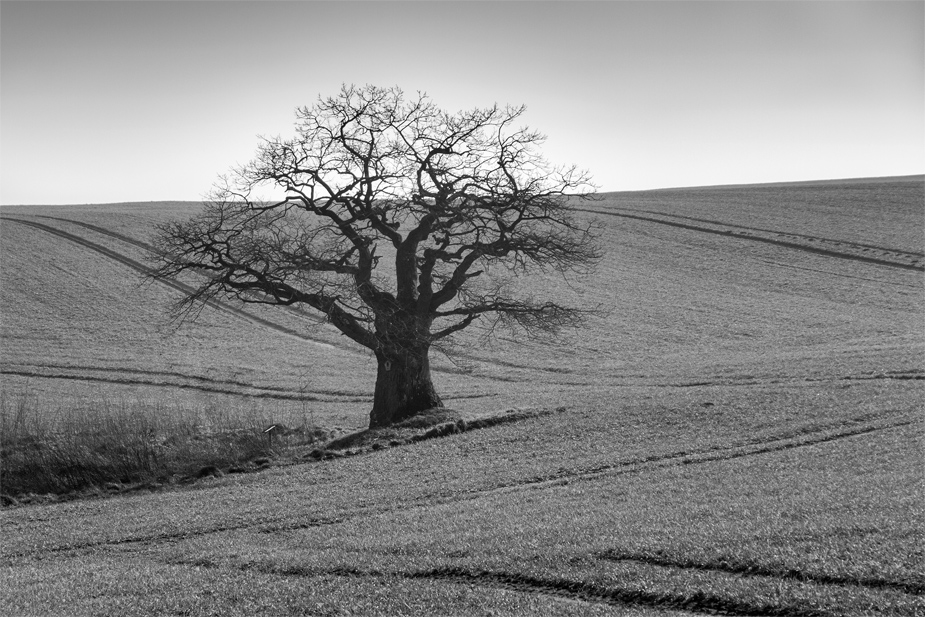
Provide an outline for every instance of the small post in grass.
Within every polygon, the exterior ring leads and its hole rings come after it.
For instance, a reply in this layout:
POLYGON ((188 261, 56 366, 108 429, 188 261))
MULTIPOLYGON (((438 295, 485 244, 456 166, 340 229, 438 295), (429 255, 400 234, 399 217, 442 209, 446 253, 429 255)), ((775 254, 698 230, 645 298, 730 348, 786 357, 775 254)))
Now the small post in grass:
POLYGON ((268 448, 272 448, 272 440, 273 432, 278 426, 274 424, 269 427, 263 431, 267 435, 268 439, 268 448))

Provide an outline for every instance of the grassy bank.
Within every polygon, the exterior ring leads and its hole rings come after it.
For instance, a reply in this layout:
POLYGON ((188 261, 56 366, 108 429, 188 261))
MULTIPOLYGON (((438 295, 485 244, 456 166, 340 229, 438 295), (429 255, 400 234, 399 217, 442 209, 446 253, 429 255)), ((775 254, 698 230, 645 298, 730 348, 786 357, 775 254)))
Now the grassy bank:
POLYGON ((26 502, 97 492, 119 492, 127 489, 181 482, 206 475, 240 472, 265 465, 273 457, 297 455, 300 450, 331 437, 332 433, 315 427, 307 415, 294 427, 278 422, 257 405, 241 404, 237 407, 185 406, 170 402, 145 402, 125 400, 99 399, 79 405, 49 409, 41 405, 37 397, 26 392, 0 394, 0 486, 5 503, 26 502))

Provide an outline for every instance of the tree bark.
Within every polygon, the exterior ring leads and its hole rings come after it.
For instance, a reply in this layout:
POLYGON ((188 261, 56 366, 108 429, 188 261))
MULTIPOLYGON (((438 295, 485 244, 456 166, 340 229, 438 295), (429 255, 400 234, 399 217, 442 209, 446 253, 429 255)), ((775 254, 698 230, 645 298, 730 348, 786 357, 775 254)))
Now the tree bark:
POLYGON ((375 388, 373 409, 370 414, 370 428, 385 426, 401 421, 427 409, 443 407, 443 403, 437 394, 432 381, 428 355, 430 347, 418 345, 376 352, 378 370, 375 388))

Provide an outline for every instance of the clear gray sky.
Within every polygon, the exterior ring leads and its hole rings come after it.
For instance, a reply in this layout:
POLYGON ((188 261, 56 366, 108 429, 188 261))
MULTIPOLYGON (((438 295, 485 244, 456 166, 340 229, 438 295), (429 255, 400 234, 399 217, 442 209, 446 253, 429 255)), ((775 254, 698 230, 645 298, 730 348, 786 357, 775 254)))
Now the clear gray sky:
POLYGON ((524 122, 548 135, 545 152, 551 161, 588 168, 603 191, 925 173, 925 2, 390 2, 24 2, 0 1, 0 203, 7 205, 201 199, 220 173, 251 158, 259 135, 290 135, 296 107, 336 93, 342 83, 397 85, 409 92, 424 91, 448 111, 504 103, 528 105, 524 122))

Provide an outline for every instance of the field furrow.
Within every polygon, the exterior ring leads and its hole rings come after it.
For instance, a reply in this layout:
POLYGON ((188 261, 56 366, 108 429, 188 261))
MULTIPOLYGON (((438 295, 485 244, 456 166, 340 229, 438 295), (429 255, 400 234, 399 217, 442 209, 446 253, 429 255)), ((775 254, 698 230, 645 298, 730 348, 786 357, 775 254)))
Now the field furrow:
MULTIPOLYGON (((3 220, 33 227, 60 237, 97 252, 146 276, 152 272, 150 268, 129 257, 90 241, 65 231, 33 221, 3 216, 3 220)), ((204 301, 207 306, 221 311, 228 314, 276 331, 286 335, 291 336, 319 345, 330 347, 336 347, 331 343, 296 332, 288 328, 253 315, 243 310, 224 302, 209 299, 204 301)), ((157 282, 181 292, 185 294, 192 293, 193 289, 188 285, 172 279, 158 278, 157 282)), ((340 348, 347 351, 354 351, 352 347, 344 346, 340 348)))
POLYGON ((796 431, 788 431, 732 444, 717 444, 691 450, 683 450, 632 459, 625 459, 588 468, 561 469, 543 476, 524 477, 511 482, 496 483, 463 491, 429 491, 423 496, 407 498, 385 506, 375 503, 359 504, 341 512, 336 516, 288 523, 270 520, 265 518, 243 522, 237 525, 224 525, 188 528, 178 532, 122 537, 112 540, 86 541, 44 548, 37 553, 25 552, 0 552, 0 556, 17 558, 46 551, 78 551, 93 547, 134 543, 148 544, 174 539, 210 535, 235 530, 256 530, 262 533, 278 534, 321 525, 343 524, 356 519, 379 516, 393 512, 407 513, 415 510, 466 502, 526 491, 539 491, 565 486, 577 482, 593 482, 618 476, 642 474, 662 469, 721 462, 825 444, 831 442, 911 426, 922 428, 921 418, 909 418, 908 412, 860 416, 796 431))
POLYGON ((13 375, 26 378, 71 380, 95 383, 105 383, 121 385, 139 385, 194 390, 207 393, 227 394, 259 399, 271 399, 301 401, 326 401, 371 402, 373 398, 367 393, 346 394, 310 391, 294 391, 248 385, 244 384, 215 382, 211 385, 207 383, 191 383, 185 379, 169 381, 150 377, 132 376, 109 376, 98 374, 32 371, 23 369, 0 368, 0 375, 13 375))
MULTIPOLYGON (((206 306, 290 336, 322 346, 335 347, 348 352, 358 352, 354 346, 334 343, 290 328, 219 300, 210 299, 205 301, 206 306)), ((30 226, 63 238, 99 253, 144 275, 150 274, 151 268, 128 256, 71 233, 30 220, 4 216, 2 220, 30 226)), ((559 367, 543 367, 485 357, 461 351, 454 351, 454 358, 479 364, 525 370, 558 373, 571 373, 570 369, 559 367)), ((151 248, 148 244, 137 241, 99 226, 83 223, 60 217, 41 217, 68 223, 79 225, 146 249, 151 248)), ((191 293, 192 289, 189 285, 173 279, 157 278, 157 282, 183 293, 191 293)), ((473 374, 472 368, 462 369, 438 363, 434 368, 435 372, 463 375, 473 374)), ((480 371, 479 378, 495 381, 510 381, 512 378, 486 374, 480 371)), ((307 318, 302 312, 287 306, 286 311, 301 318, 307 318)), ((321 322, 316 319, 308 317, 314 326, 321 322)))
POLYGON ((474 584, 482 586, 499 586, 527 593, 559 595, 587 602, 602 602, 619 606, 641 606, 663 609, 683 610, 690 613, 738 616, 762 616, 824 617, 830 613, 796 603, 784 604, 774 604, 757 602, 747 602, 700 591, 692 594, 682 594, 665 591, 652 591, 635 588, 621 588, 601 585, 584 581, 555 578, 542 578, 513 572, 495 571, 472 571, 460 568, 443 568, 430 571, 407 573, 404 577, 433 579, 461 584, 474 584))
POLYGON ((592 214, 624 218, 674 227, 681 229, 729 237, 742 240, 760 242, 835 258, 863 262, 877 265, 925 272, 925 257, 921 253, 882 248, 869 245, 848 243, 810 236, 801 236, 730 225, 705 221, 700 225, 680 222, 662 217, 644 216, 611 210, 583 209, 582 211, 592 214))
MULTIPOLYGON (((637 210, 640 212, 669 219, 686 220, 703 223, 722 228, 738 229, 750 232, 764 234, 771 236, 800 239, 811 243, 819 242, 835 246, 844 246, 854 249, 870 249, 888 254, 893 254, 905 256, 909 258, 925 258, 925 252, 919 251, 911 251, 871 244, 845 241, 837 239, 785 232, 774 230, 737 225, 715 220, 661 213, 653 210, 637 210)), ((626 210, 626 212, 638 212, 635 210, 626 210)))
POLYGON ((925 595, 925 579, 917 581, 901 581, 875 577, 859 577, 839 576, 823 573, 770 566, 753 562, 747 562, 734 558, 719 559, 711 562, 673 558, 657 554, 644 554, 623 552, 619 550, 601 551, 598 557, 605 560, 619 562, 633 562, 668 568, 725 573, 741 576, 752 576, 809 582, 814 584, 865 587, 875 590, 888 589, 911 595, 920 596, 925 595))
MULTIPOLYGON (((334 576, 355 579, 381 578, 392 579, 428 580, 447 584, 508 589, 519 593, 561 597, 587 604, 603 604, 619 607, 642 607, 696 614, 740 616, 770 616, 825 617, 831 613, 795 603, 777 604, 738 601, 732 598, 700 592, 687 595, 662 591, 656 592, 636 588, 607 586, 580 580, 538 577, 516 572, 468 569, 456 567, 447 567, 428 570, 396 571, 364 570, 343 567, 326 570, 307 568, 271 568, 259 566, 239 566, 240 571, 310 579, 327 576, 334 576)), ((191 563, 186 565, 204 567, 201 563, 191 563)))

